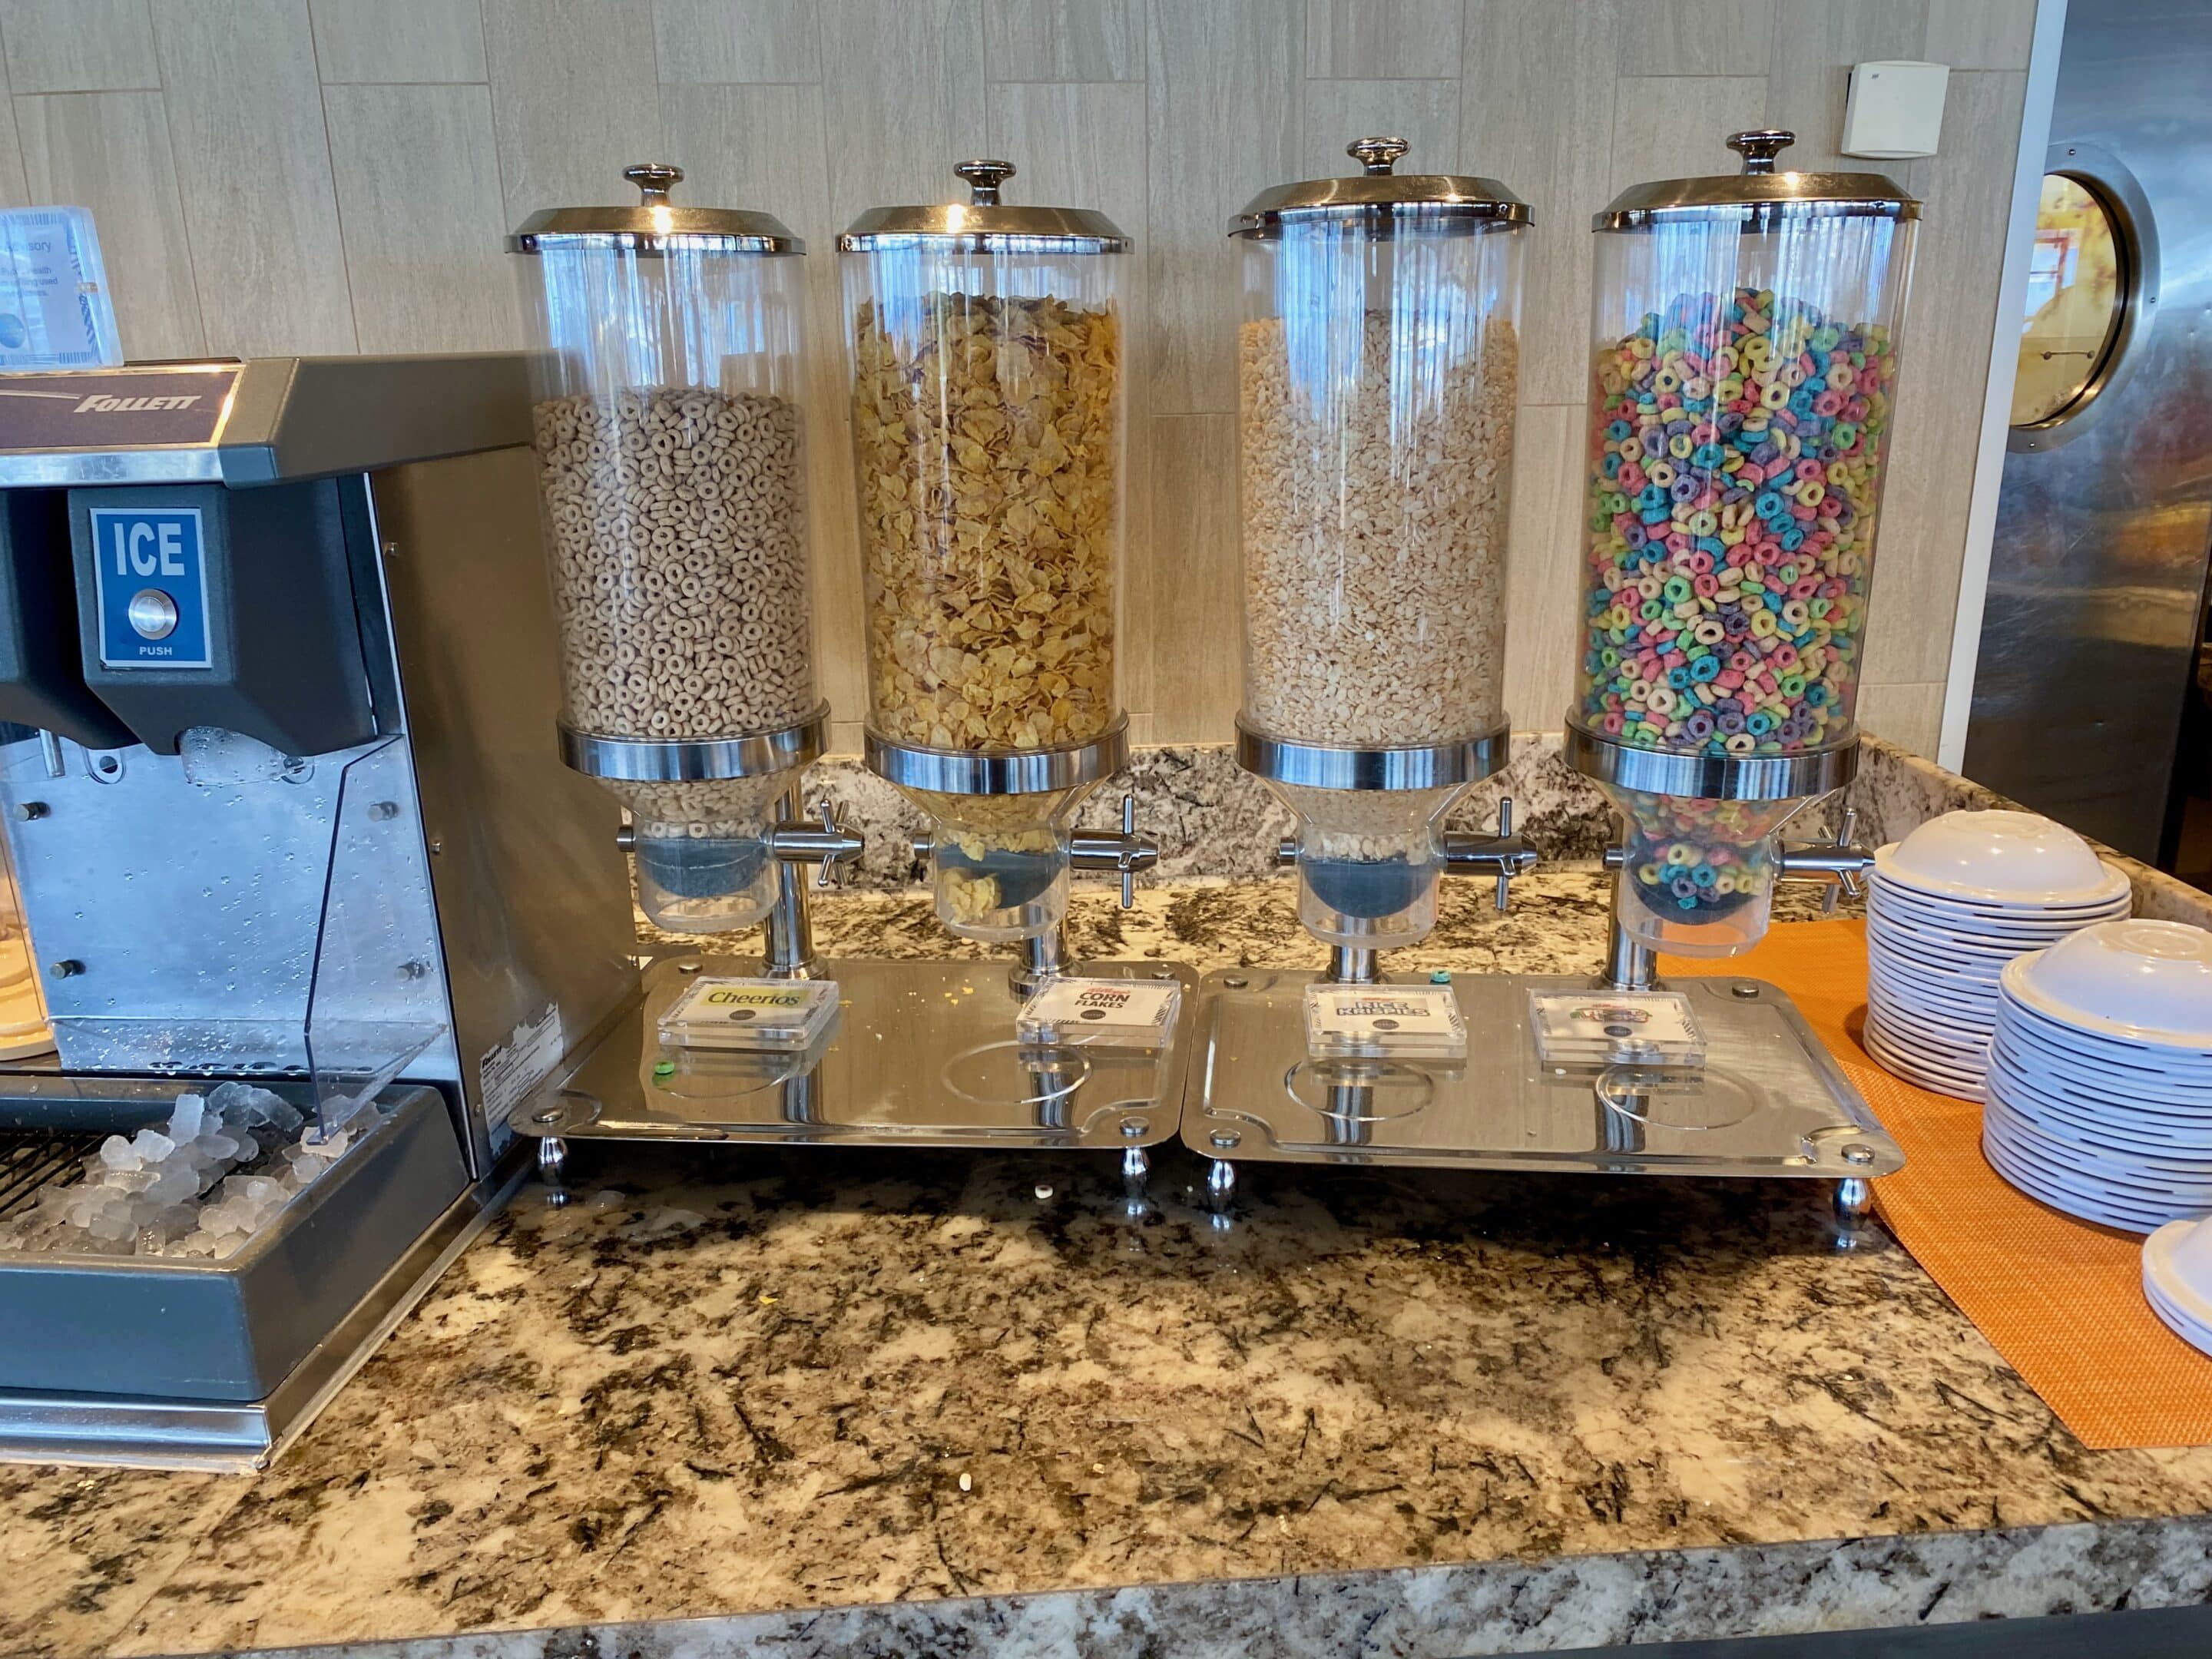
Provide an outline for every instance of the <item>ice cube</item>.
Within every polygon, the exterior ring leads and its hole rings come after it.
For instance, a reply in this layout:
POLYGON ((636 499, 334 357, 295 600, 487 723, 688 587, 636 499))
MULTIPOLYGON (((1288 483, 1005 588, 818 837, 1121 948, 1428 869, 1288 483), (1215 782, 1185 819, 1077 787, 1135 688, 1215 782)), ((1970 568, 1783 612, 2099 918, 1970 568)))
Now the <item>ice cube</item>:
POLYGON ((118 1134, 111 1134, 101 1145, 98 1155, 100 1163, 108 1170, 136 1170, 142 1161, 140 1153, 129 1140, 118 1134))
POLYGON ((266 1176, 255 1176, 245 1178, 241 1189, 243 1195, 254 1206, 264 1207, 282 1203, 285 1192, 277 1181, 266 1176))
POLYGON ((88 1230, 95 1238, 109 1242, 121 1241, 130 1237, 135 1230, 127 1206, 104 1206, 94 1214, 88 1230))
POLYGON ((140 1130, 130 1145, 143 1162, 156 1163, 167 1158, 175 1149, 177 1143, 164 1133, 148 1127, 140 1130))
POLYGON ((200 1133, 207 1114, 205 1098, 194 1091, 179 1095, 167 1130, 171 1138, 180 1144, 191 1140, 200 1133))
POLYGON ((198 1135, 191 1143, 192 1149, 214 1164, 227 1164, 235 1159, 240 1151, 240 1143, 231 1133, 221 1128, 210 1127, 198 1135))
POLYGON ((200 1190, 199 1175, 195 1170, 173 1164, 166 1168, 146 1191, 144 1198, 163 1206, 173 1206, 196 1196, 200 1190))

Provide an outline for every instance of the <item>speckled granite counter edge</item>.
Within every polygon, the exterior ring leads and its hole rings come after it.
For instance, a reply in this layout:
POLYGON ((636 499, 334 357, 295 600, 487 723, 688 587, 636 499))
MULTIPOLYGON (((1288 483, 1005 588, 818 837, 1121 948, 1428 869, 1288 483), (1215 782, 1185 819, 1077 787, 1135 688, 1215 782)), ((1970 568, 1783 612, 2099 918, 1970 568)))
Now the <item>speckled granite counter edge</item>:
POLYGON ((1302 1659, 1370 1654, 1437 1659, 1731 1637, 1773 1636, 2212 1603, 2212 1518, 1984 1530, 1916 1537, 1667 1551, 899 1603, 267 1650, 302 1659, 701 1659, 737 1654, 793 1658, 987 1652, 999 1659, 1172 1651, 1186 1659, 1302 1659))

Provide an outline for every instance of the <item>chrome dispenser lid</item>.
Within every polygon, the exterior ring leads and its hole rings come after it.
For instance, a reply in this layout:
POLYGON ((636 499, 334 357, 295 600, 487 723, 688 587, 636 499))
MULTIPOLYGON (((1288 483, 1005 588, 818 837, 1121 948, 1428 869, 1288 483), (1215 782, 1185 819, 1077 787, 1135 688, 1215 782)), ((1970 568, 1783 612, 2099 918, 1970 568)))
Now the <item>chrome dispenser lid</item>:
POLYGON ((1310 180, 1273 187, 1254 198, 1228 224, 1228 235, 1267 239, 1280 236, 1284 220, 1338 216, 1387 220, 1401 210, 1414 210, 1425 217, 1462 220, 1469 230, 1533 223, 1532 210, 1497 179, 1469 175, 1395 173, 1395 164, 1411 149, 1407 140, 1392 136, 1359 138, 1346 146, 1346 153, 1363 164, 1363 174, 1310 180))
POLYGON ((962 252, 1030 253, 1122 253, 1130 250, 1133 241, 1104 214, 1088 209, 1011 205, 1000 201, 1000 187, 1017 173, 1014 164, 1002 160, 981 159, 960 162, 952 170, 970 186, 970 200, 964 204, 878 208, 864 212, 838 239, 840 251, 851 252, 927 244, 962 252))
POLYGON ((1796 133, 1784 130, 1755 130, 1730 134, 1725 143, 1744 158, 1741 173, 1657 181, 1629 187, 1593 218, 1593 229, 1612 230, 1705 219, 1753 223, 1796 217, 1869 217, 1911 220, 1918 218, 1920 204, 1887 176, 1876 173, 1775 171, 1776 156, 1796 141, 1796 133))
POLYGON ((775 255, 804 254, 804 242, 773 216, 753 211, 674 205, 668 191, 685 176, 679 167, 649 162, 624 168, 623 177, 639 187, 641 199, 635 206, 603 206, 548 209, 532 214, 507 241, 510 252, 535 255, 551 248, 606 248, 654 256, 673 250, 775 255))

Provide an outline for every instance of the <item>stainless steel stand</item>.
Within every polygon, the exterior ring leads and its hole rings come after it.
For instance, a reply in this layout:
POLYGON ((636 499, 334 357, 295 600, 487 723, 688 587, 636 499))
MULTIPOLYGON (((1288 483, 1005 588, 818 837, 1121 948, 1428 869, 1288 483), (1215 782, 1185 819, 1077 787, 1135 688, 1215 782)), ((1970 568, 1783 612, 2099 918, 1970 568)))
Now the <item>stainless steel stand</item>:
MULTIPOLYGON (((1235 970, 1207 975, 1182 1133, 1186 1146, 1209 1162, 1208 1200, 1221 1213, 1233 1203, 1242 1161, 1389 1167, 1819 1179, 1835 1182, 1838 1247, 1869 1240, 1870 1179, 1902 1166, 1902 1154, 1783 992, 1763 981, 1717 975, 1680 984, 1707 1040, 1701 1068, 1554 1065, 1541 1059, 1530 1028, 1530 993, 1591 988, 1589 981, 1557 975, 1471 975, 1451 981, 1469 1033, 1467 1060, 1320 1058, 1307 1051, 1304 992, 1314 981, 1425 985, 1429 977, 1380 974, 1372 952, 1338 946, 1321 974, 1235 970)), ((1826 793, 1847 781, 1856 767, 1856 744, 1805 757, 1658 756, 1571 729, 1567 757, 1580 771, 1622 787, 1712 799, 1770 799, 1826 793)), ((1851 890, 1872 855, 1850 843, 1853 818, 1834 845, 1786 849, 1783 873, 1851 890)), ((1469 837, 1448 848, 1448 867, 1498 877, 1502 909, 1508 882, 1534 859, 1511 840, 1509 802, 1497 838, 1469 837)), ((1654 954, 1620 926, 1617 913, 1600 991, 1644 991, 1657 986, 1654 954)), ((1279 776, 1285 763, 1249 732, 1240 743, 1240 763, 1279 776)), ((1368 778, 1405 774, 1407 767, 1367 760, 1336 765, 1333 775, 1368 778)), ((1278 861, 1293 861, 1296 848, 1285 842, 1278 861)))
MULTIPOLYGON (((1364 748, 1306 744, 1273 737, 1238 718, 1237 760, 1242 769, 1274 783, 1309 789, 1368 793, 1464 788, 1496 773, 1510 758, 1510 720, 1478 737, 1432 744, 1364 748)), ((1443 874, 1495 878, 1497 908, 1509 908, 1510 880, 1534 867, 1539 855, 1513 832, 1513 802, 1501 799, 1496 835, 1443 831, 1443 874)), ((1192 1102, 1185 1100, 1185 1143, 1209 1159, 1207 1197, 1217 1216, 1226 1216, 1237 1189, 1237 1175, 1231 1156, 1246 1146, 1245 1127, 1232 1118, 1194 1130, 1192 1102)), ((1334 943, 1322 981, 1362 986, 1383 982, 1376 948, 1334 943)), ((1206 1030, 1216 1015, 1214 993, 1242 991, 1251 981, 1242 973, 1208 976, 1200 1021, 1206 1030)), ((1304 1049, 1303 992, 1293 1007, 1286 1002, 1283 1017, 1293 1022, 1300 1053, 1304 1049)), ((1298 862, 1299 842, 1286 838, 1276 848, 1278 867, 1295 867, 1298 862)), ((1201 1079, 1200 1116, 1213 1090, 1237 1091, 1240 1079, 1201 1079)), ((1324 1098, 1344 1099, 1345 1081, 1322 1085, 1324 1098)))
MULTIPOLYGON (((1785 799, 1825 795, 1850 781, 1858 766, 1856 738, 1824 749, 1779 756, 1717 756, 1656 751, 1620 743, 1569 722, 1564 748, 1568 764, 1595 781, 1629 790, 1701 799, 1746 801, 1785 799)), ((1827 884, 1823 908, 1832 913, 1839 893, 1858 897, 1874 853, 1855 842, 1857 811, 1850 808, 1831 844, 1785 846, 1778 857, 1778 880, 1816 880, 1827 884)), ((1597 981, 1602 988, 1628 993, 1659 988, 1654 951, 1624 926, 1616 881, 1609 896, 1610 933, 1607 963, 1597 981)), ((1860 1248, 1871 1235, 1872 1191, 1868 1176, 1889 1169, 1869 1167, 1838 1178, 1833 1200, 1838 1248, 1860 1248)), ((1616 872, 1626 860, 1625 844, 1607 848, 1603 867, 1616 872)), ((1853 1090, 1850 1096, 1870 1124, 1873 1115, 1853 1090)), ((1769 986, 1764 994, 1786 1002, 1785 994, 1769 986)), ((1816 1051, 1819 1041, 1805 1030, 1802 1039, 1816 1051)))
MULTIPOLYGON (((517 1127, 539 1138, 539 1172, 560 1184, 577 1139, 688 1140, 763 1145, 1114 1151, 1130 1203, 1140 1205, 1152 1164, 1146 1149, 1174 1137, 1195 1010, 1197 976, 1189 969, 1147 962, 1073 963, 1060 927, 1026 941, 1016 963, 818 958, 814 951, 802 863, 818 864, 815 887, 832 886, 838 866, 859 858, 863 842, 823 812, 817 824, 798 818, 796 790, 785 797, 769 845, 781 867, 760 957, 665 953, 645 969, 637 999, 610 1021, 570 1071, 544 1084, 517 1113, 517 1127), (664 1048, 657 1035, 661 1015, 695 975, 831 980, 840 988, 838 1018, 811 1050, 795 1053, 664 1048), (1015 1029, 1021 1006, 1037 988, 1059 975, 1176 981, 1184 990, 1178 1020, 1158 1050, 1024 1042, 1015 1029)), ((1126 723, 1120 723, 1093 743, 1024 754, 981 755, 895 745, 869 734, 866 756, 873 770, 906 788, 953 794, 1013 794, 1085 789, 1126 763, 1126 723)), ((1124 907, 1133 905, 1134 875, 1158 863, 1158 847, 1135 830, 1133 799, 1123 799, 1120 830, 1077 830, 1070 840, 1071 868, 1119 877, 1124 907)))
MULTIPOLYGON (((1476 975, 1451 981, 1469 1032, 1467 1060, 1319 1058, 1307 1051, 1304 993, 1319 973, 1248 969, 1209 974, 1202 982, 1200 1023, 1182 1130, 1184 1143, 1214 1166, 1208 1192, 1223 1203, 1236 1191, 1237 1161, 1479 1170, 1815 1178, 1859 1183, 1902 1166, 1902 1155, 1784 994, 1765 982, 1715 975, 1680 982, 1708 1042, 1703 1068, 1552 1065, 1540 1058, 1528 1025, 1530 993, 1587 988, 1589 981, 1567 975, 1476 975)), ((1377 984, 1429 985, 1429 975, 1384 975, 1377 984)))

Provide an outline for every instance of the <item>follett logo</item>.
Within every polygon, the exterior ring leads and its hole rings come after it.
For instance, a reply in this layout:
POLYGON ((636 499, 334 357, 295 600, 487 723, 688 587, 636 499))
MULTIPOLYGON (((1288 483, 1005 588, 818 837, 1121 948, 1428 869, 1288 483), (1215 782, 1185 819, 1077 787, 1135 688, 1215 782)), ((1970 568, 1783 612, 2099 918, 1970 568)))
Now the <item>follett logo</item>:
POLYGON ((123 397, 104 394, 87 396, 75 405, 72 413, 97 412, 166 411, 188 409, 199 401, 199 394, 146 397, 123 397))

